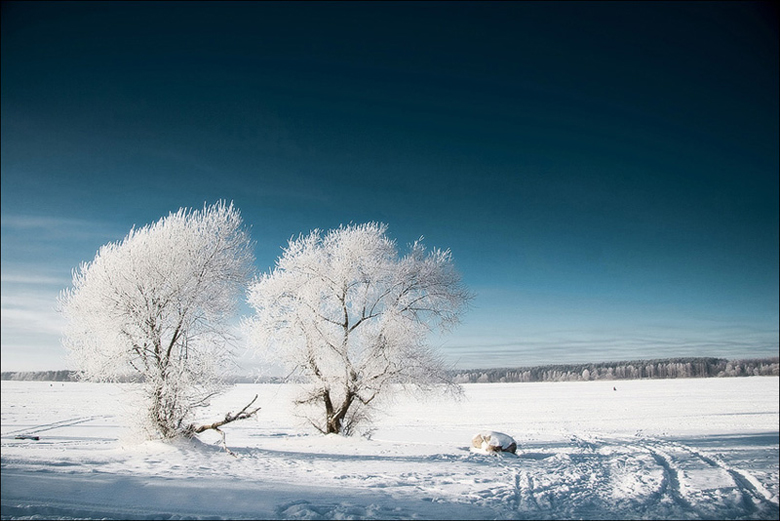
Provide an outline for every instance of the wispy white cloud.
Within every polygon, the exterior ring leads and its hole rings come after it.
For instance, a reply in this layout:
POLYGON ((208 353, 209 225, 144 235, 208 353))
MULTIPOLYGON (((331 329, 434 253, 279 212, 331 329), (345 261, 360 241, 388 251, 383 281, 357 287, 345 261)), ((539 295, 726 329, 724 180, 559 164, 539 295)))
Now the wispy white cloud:
POLYGON ((61 276, 49 275, 45 275, 33 273, 24 273, 16 272, 9 273, 3 272, 0 276, 0 282, 10 284, 20 284, 38 286, 48 286, 53 285, 62 286, 70 283, 70 279, 61 276))
POLYGON ((26 292, 6 291, 4 290, 0 299, 0 324, 2 328, 2 338, 32 333, 51 334, 60 335, 64 326, 65 321, 56 309, 58 292, 26 292))
POLYGON ((30 309, 9 308, 3 307, 0 321, 3 329, 10 334, 26 332, 60 335, 64 324, 63 319, 56 313, 30 309))
POLYGON ((116 238, 120 232, 109 222, 97 220, 77 219, 38 215, 3 214, 0 220, 0 228, 2 228, 4 239, 4 249, 6 243, 5 236, 15 237, 23 233, 26 241, 38 241, 42 240, 51 241, 91 240, 98 239, 103 240, 116 238))
POLYGON ((64 227, 81 228, 94 227, 97 222, 83 219, 63 218, 51 216, 33 215, 24 215, 4 214, 0 220, 1 224, 3 228, 29 229, 38 228, 57 228, 64 227))
POLYGON ((8 271, 4 265, 2 276, 2 291, 0 295, 0 346, 2 353, 4 370, 31 370, 27 367, 58 368, 62 367, 65 351, 61 344, 62 333, 65 325, 65 320, 56 309, 59 292, 64 286, 62 278, 52 274, 47 269, 30 267, 26 272, 21 266, 8 271))
POLYGON ((73 369, 64 350, 58 342, 32 342, 28 340, 4 342, 0 354, 4 371, 35 371, 50 370, 73 369))
POLYGON ((721 357, 730 359, 771 356, 776 356, 778 345, 778 329, 722 324, 720 328, 682 331, 675 329, 666 333, 650 329, 624 332, 620 334, 594 334, 588 331, 552 332, 525 338, 511 337, 482 339, 457 337, 441 343, 445 355, 461 368, 514 367, 553 364, 580 363, 642 359, 705 356, 721 357))

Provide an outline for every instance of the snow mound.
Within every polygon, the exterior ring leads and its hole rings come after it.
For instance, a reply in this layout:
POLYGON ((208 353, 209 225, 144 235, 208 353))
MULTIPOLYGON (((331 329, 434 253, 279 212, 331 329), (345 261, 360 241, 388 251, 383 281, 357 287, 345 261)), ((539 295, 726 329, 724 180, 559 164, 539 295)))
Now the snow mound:
POLYGON ((482 431, 474 436, 472 440, 472 451, 479 452, 507 452, 516 453, 517 445, 516 441, 510 436, 501 432, 491 431, 482 431))

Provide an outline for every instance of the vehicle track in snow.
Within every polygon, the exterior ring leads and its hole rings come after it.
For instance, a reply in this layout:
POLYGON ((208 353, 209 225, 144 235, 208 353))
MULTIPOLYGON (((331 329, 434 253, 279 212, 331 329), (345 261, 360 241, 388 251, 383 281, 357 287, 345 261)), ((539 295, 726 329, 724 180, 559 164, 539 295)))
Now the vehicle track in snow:
POLYGON ((31 427, 26 427, 22 429, 17 429, 3 433, 2 438, 4 439, 13 438, 18 435, 25 435, 29 436, 60 428, 73 426, 89 422, 94 420, 113 417, 111 415, 94 415, 92 416, 78 417, 61 420, 54 422, 42 424, 31 427))
POLYGON ((555 518, 614 519, 656 518, 717 519, 778 519, 778 499, 747 471, 730 466, 717 457, 682 443, 656 438, 622 438, 610 439, 584 435, 571 436, 569 442, 547 456, 531 453, 526 457, 521 449, 516 457, 504 456, 494 457, 493 466, 496 470, 494 486, 481 492, 481 503, 496 510, 500 517, 550 519, 555 518))
POLYGON ((706 517, 721 516, 728 512, 735 517, 748 517, 760 519, 776 519, 778 512, 778 501, 750 472, 732 467, 719 458, 685 444, 656 438, 647 438, 636 445, 647 450, 664 470, 666 481, 666 492, 683 511, 694 512, 706 517), (732 497, 736 493, 737 497, 732 497))
POLYGON ((648 453, 652 456, 655 461, 663 470, 663 480, 658 495, 661 500, 665 498, 681 511, 687 513, 695 513, 696 510, 686 498, 682 491, 677 467, 672 463, 672 459, 668 454, 652 448, 647 448, 648 453))
MULTIPOLYGON (((638 458, 642 451, 647 451, 662 469, 664 478, 658 491, 661 496, 667 495, 682 512, 696 513, 700 514, 709 512, 713 504, 734 510, 736 515, 746 515, 759 514, 765 511, 777 513, 778 506, 777 497, 764 487, 749 471, 736 468, 725 463, 717 456, 695 448, 687 444, 654 437, 640 438, 636 441, 622 439, 610 440, 593 437, 586 439, 580 436, 572 436, 572 442, 583 452, 588 453, 610 452, 614 450, 624 453, 635 451, 630 457, 638 458), (727 502, 730 490, 736 491, 741 499, 737 503, 727 502)), ((609 472, 603 472, 604 476, 609 478, 609 472)), ((773 513, 770 518, 777 517, 773 513)))

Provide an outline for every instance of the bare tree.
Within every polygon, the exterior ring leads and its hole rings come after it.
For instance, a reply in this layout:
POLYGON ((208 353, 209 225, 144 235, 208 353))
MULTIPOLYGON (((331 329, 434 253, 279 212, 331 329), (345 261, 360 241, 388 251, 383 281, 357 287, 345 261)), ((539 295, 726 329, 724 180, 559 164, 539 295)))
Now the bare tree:
POLYGON ((235 310, 238 294, 243 291, 252 273, 253 258, 251 241, 237 209, 221 201, 200 211, 183 209, 141 229, 132 229, 124 240, 103 245, 92 262, 81 264, 73 275, 73 286, 59 296, 60 309, 68 320, 64 341, 84 380, 111 381, 133 375, 141 381, 145 399, 145 423, 150 435, 165 438, 191 435, 198 429, 187 422, 194 408, 208 405, 209 400, 223 389, 222 379, 231 362, 229 321, 235 310))
POLYGON ((358 425, 370 419, 371 409, 380 397, 391 395, 397 384, 409 384, 424 391, 443 387, 457 392, 461 389, 448 377, 442 358, 427 343, 428 333, 435 328, 448 329, 456 325, 470 298, 454 268, 450 252, 437 249, 428 252, 420 241, 413 244, 407 256, 399 257, 395 243, 386 236, 386 224, 347 225, 323 234, 319 229, 291 241, 272 271, 259 277, 251 287, 248 300, 257 313, 249 324, 251 336, 259 349, 272 352, 307 381, 306 390, 296 403, 304 408, 304 415, 320 432, 352 434, 358 425))

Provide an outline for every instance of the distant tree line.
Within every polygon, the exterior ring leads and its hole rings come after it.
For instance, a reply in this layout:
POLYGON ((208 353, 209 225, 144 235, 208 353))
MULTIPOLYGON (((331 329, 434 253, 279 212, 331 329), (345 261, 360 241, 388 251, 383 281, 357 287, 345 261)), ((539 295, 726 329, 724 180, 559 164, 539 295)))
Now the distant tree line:
POLYGON ((54 370, 50 371, 20 372, 2 372, 0 375, 2 380, 29 381, 50 381, 63 382, 74 381, 76 380, 75 371, 67 370, 54 370))
MULTIPOLYGON (((756 359, 735 360, 696 357, 579 364, 549 365, 529 367, 459 370, 452 370, 453 377, 456 383, 543 382, 570 381, 648 379, 727 377, 762 376, 780 376, 780 357, 756 359)), ((0 374, 2 380, 31 381, 78 381, 76 371, 66 370, 53 371, 23 372, 4 372, 0 374)), ((257 377, 236 376, 228 379, 227 383, 284 383, 286 378, 269 376, 257 377)), ((137 379, 126 379, 126 381, 137 381, 137 379)))
MULTIPOLYGON (((80 381, 77 371, 69 370, 55 370, 51 371, 9 372, 4 372, 0 373, 0 380, 23 381, 41 381, 64 382, 73 382, 80 381)), ((233 376, 225 379, 225 383, 229 384, 242 383, 283 383, 287 380, 283 377, 269 376, 252 377, 250 376, 233 376)), ((142 376, 134 375, 116 379, 123 383, 138 383, 142 381, 142 376)))
MULTIPOLYGON (((0 379, 4 380, 21 381, 41 381, 64 382, 74 382, 79 380, 77 371, 69 370, 53 370, 49 371, 37 371, 15 372, 4 372, 0 373, 0 379)), ((129 382, 138 381, 138 378, 127 377, 120 380, 124 382, 129 382)))
POLYGON ((455 381, 459 383, 533 382, 549 382, 572 381, 645 379, 722 377, 755 376, 780 376, 780 358, 776 357, 759 359, 735 360, 696 357, 597 363, 535 366, 531 367, 458 370, 453 371, 455 381))

